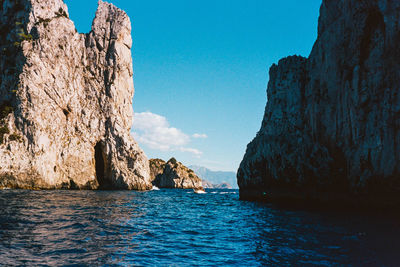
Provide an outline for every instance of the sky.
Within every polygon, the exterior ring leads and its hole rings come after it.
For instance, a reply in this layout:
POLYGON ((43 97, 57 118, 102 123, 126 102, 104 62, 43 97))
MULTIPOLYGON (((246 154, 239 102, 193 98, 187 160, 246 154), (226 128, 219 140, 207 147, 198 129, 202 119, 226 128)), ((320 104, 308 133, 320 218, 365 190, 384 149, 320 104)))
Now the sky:
MULTIPOLYGON (((186 165, 197 165, 206 167, 212 170, 236 171, 245 152, 247 144, 253 139, 260 128, 267 99, 266 93, 269 67, 281 58, 291 55, 308 56, 317 37, 317 25, 321 0, 189 0, 109 0, 113 4, 127 12, 131 20, 133 44, 132 53, 133 59, 135 94, 133 99, 134 119, 132 133, 149 158, 161 158, 165 160, 174 157, 186 165)), ((88 33, 97 8, 97 0, 64 0, 68 7, 70 17, 74 22, 78 32, 88 33)))

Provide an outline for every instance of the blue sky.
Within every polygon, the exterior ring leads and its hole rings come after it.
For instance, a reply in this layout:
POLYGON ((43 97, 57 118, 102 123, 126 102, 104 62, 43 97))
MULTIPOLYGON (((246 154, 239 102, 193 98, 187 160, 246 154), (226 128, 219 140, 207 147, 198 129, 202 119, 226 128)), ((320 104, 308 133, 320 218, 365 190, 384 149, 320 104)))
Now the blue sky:
MULTIPOLYGON (((245 152, 246 146, 255 136, 260 127, 266 102, 266 91, 269 67, 283 57, 294 54, 308 56, 317 35, 317 22, 321 0, 288 0, 284 1, 268 0, 168 0, 110 0, 109 2, 126 11, 132 21, 134 79, 135 91, 133 106, 135 114, 134 135, 149 158, 158 157, 166 160, 173 156, 185 164, 205 166, 213 170, 223 170, 236 171, 245 152)), ((89 32, 97 6, 97 0, 65 0, 68 6, 70 17, 74 22, 79 32, 89 32)))

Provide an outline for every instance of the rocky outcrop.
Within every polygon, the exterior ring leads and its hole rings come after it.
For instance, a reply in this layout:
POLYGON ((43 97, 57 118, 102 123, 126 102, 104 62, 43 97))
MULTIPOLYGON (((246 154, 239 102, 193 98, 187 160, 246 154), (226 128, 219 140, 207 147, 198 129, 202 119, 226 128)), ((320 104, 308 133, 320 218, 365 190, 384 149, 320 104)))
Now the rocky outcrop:
POLYGON ((132 99, 134 93, 131 48, 132 44, 130 21, 126 13, 112 5, 100 0, 91 32, 87 34, 79 34, 69 17, 67 7, 62 0, 16 0, 0 0, 0 7, 0 120, 0 188, 83 188, 87 189, 106 188, 133 189, 143 190, 150 188, 148 160, 130 134, 133 114, 132 99))
POLYGON ((393 0, 342 0, 336 1, 324 0, 321 7, 318 30, 318 38, 308 58, 294 56, 280 60, 278 64, 271 67, 268 88, 268 100, 261 128, 254 140, 249 144, 237 175, 241 198, 266 198, 272 201, 281 199, 316 199, 322 201, 340 200, 344 203, 399 203, 400 197, 400 67, 400 19, 398 13, 400 2, 393 0))
POLYGON ((163 160, 157 159, 150 159, 150 169, 152 174, 153 184, 159 188, 168 188, 191 189, 198 189, 202 188, 202 181, 194 172, 194 171, 188 168, 174 158, 171 158, 166 164, 163 160))
POLYGON ((150 170, 150 181, 154 182, 153 181, 157 178, 156 177, 163 174, 166 163, 164 160, 156 158, 157 159, 151 159, 149 160, 150 170))

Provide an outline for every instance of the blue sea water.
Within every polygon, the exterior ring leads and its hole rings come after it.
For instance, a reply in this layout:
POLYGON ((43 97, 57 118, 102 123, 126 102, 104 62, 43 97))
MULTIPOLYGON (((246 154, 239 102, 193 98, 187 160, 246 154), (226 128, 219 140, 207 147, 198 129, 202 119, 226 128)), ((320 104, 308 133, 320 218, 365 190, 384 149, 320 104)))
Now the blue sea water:
POLYGON ((0 192, 0 264, 5 266, 24 265, 58 266, 62 265, 117 266, 288 266, 400 266, 400 226, 396 217, 388 217, 331 212, 300 211, 277 208, 268 204, 240 201, 237 190, 207 190, 207 194, 195 194, 190 190, 164 190, 144 192, 124 191, 28 191, 5 190, 0 192))

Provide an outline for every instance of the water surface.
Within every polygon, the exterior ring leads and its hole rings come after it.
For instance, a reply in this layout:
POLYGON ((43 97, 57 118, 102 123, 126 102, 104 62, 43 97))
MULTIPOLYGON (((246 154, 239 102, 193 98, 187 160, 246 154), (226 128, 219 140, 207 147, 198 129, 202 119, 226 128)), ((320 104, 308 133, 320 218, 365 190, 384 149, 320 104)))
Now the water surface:
POLYGON ((92 265, 179 266, 214 266, 219 265, 236 266, 245 264, 249 266, 279 265, 320 266, 340 265, 351 266, 398 266, 400 262, 400 232, 399 221, 393 216, 359 215, 347 213, 297 211, 276 208, 267 204, 239 201, 238 190, 208 190, 206 195, 195 194, 190 190, 165 190, 145 192, 123 191, 23 191, 5 190, 0 192, 0 265, 92 265))

